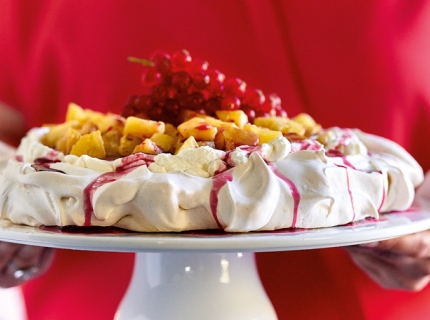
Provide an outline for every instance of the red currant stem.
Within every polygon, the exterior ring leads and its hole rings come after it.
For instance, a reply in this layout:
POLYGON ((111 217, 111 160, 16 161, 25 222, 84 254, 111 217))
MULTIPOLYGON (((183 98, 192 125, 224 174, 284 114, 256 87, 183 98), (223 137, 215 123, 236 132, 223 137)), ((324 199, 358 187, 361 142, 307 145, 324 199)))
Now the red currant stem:
POLYGON ((133 57, 129 57, 126 59, 130 62, 142 64, 144 66, 153 66, 155 65, 154 62, 153 62, 149 60, 133 57))

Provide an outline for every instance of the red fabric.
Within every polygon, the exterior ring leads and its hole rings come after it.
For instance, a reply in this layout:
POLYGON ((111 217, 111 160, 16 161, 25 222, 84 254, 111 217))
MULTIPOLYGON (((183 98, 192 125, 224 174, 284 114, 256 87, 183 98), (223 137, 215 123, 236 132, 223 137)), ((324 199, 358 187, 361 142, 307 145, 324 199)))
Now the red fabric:
MULTIPOLYGON (((24 111, 29 127, 62 120, 68 103, 73 101, 86 108, 118 112, 129 94, 140 92, 140 67, 126 61, 127 56, 147 57, 158 48, 172 52, 186 47, 193 56, 204 58, 229 76, 239 77, 266 92, 276 92, 282 99, 284 107, 291 116, 305 110, 325 126, 355 127, 396 140, 411 152, 426 169, 430 168, 430 157, 426 147, 430 124, 430 86, 428 82, 430 74, 430 1, 390 0, 369 1, 313 0, 267 1, 250 0, 236 1, 221 0, 213 1, 69 1, 65 0, 24 2, 11 0, 0 0, 2 15, 0 22, 0 99, 24 111)), ((430 288, 417 293, 382 290, 353 265, 341 249, 256 254, 263 283, 281 319, 289 317, 297 319, 395 319, 430 318, 430 309, 426 306, 430 296, 430 288)), ((132 262, 132 254, 94 253, 61 250, 53 267, 47 275, 24 286, 30 319, 110 319, 128 280, 132 262)))

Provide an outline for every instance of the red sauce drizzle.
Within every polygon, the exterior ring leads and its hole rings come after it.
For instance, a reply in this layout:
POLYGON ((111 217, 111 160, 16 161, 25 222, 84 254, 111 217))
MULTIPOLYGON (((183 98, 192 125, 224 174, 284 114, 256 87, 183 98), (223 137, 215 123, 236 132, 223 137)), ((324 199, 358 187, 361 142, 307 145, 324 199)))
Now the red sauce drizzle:
POLYGON ((276 176, 285 182, 288 186, 290 188, 293 199, 294 204, 293 209, 293 215, 292 228, 296 228, 295 227, 297 221, 298 213, 298 209, 301 197, 299 192, 297 188, 293 182, 289 179, 280 173, 273 165, 269 164, 269 166, 276 176))
POLYGON ((85 217, 84 226, 91 226, 91 216, 93 212, 92 199, 94 194, 97 189, 107 183, 113 182, 132 171, 137 167, 143 165, 148 165, 148 163, 153 162, 154 156, 138 153, 121 159, 122 165, 117 168, 115 172, 107 172, 102 174, 91 182, 84 190, 84 211, 85 217))
POLYGON ((217 216, 218 195, 220 190, 228 181, 232 181, 233 179, 233 175, 232 177, 231 171, 225 171, 213 177, 213 183, 212 188, 210 192, 210 206, 212 214, 214 218, 219 229, 224 229, 219 220, 217 216))
POLYGON ((352 221, 354 221, 356 214, 354 205, 353 196, 350 187, 350 182, 349 178, 348 167, 339 165, 336 166, 343 168, 344 168, 346 173, 347 187, 348 192, 350 199, 352 209, 353 213, 352 221))
MULTIPOLYGON (((386 197, 386 192, 385 187, 383 184, 382 193, 382 198, 381 203, 378 209, 378 212, 380 212, 384 203, 385 203, 386 197)), ((381 172, 380 172, 381 174, 383 173, 381 172)))
POLYGON ((113 172, 108 172, 101 175, 91 182, 84 190, 84 209, 85 219, 84 226, 91 226, 91 216, 93 212, 92 199, 95 192, 98 188, 107 183, 116 181, 119 178, 126 174, 130 170, 125 170, 120 172, 117 171, 113 172))
POLYGON ((341 156, 341 158, 343 162, 345 165, 346 166, 351 168, 355 170, 357 170, 346 158, 346 156, 341 156))

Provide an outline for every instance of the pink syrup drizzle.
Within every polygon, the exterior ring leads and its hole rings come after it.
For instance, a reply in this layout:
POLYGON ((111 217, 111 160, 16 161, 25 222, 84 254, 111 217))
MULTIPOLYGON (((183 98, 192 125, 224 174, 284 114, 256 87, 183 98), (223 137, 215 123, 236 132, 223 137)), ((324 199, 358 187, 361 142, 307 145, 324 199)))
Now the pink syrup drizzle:
MULTIPOLYGON (((385 203, 386 197, 386 192, 385 187, 383 184, 382 193, 382 198, 381 203, 378 209, 378 212, 380 212, 384 203, 385 203)), ((378 172, 381 174, 382 174, 382 172, 378 172)))
POLYGON ((350 199, 352 209, 353 213, 352 221, 356 220, 355 219, 356 214, 354 204, 352 192, 350 186, 350 182, 349 178, 348 167, 347 166, 343 166, 335 164, 339 167, 345 169, 347 184, 347 188, 350 199))
POLYGON ((213 180, 213 184, 210 193, 210 206, 212 214, 217 225, 220 230, 224 229, 219 220, 217 215, 218 195, 221 188, 228 182, 233 180, 233 177, 231 171, 225 171, 215 176, 211 179, 213 180))
POLYGON ((154 156, 140 153, 137 153, 121 159, 121 166, 117 167, 115 172, 107 172, 102 174, 91 182, 84 190, 84 213, 85 217, 84 226, 91 226, 91 218, 93 211, 92 200, 93 196, 97 189, 105 184, 115 181, 132 171, 137 167, 143 165, 147 165, 153 161, 154 156))
POLYGON ((298 209, 301 197, 299 192, 297 188, 293 182, 289 179, 283 175, 271 164, 269 164, 269 166, 276 176, 282 180, 287 184, 290 189, 293 199, 293 204, 294 202, 293 209, 293 213, 292 228, 296 228, 295 227, 297 221, 298 213, 298 209))
POLYGON ((350 163, 347 159, 346 156, 341 156, 340 159, 341 157, 343 164, 344 162, 344 165, 355 170, 357 170, 355 166, 350 163))

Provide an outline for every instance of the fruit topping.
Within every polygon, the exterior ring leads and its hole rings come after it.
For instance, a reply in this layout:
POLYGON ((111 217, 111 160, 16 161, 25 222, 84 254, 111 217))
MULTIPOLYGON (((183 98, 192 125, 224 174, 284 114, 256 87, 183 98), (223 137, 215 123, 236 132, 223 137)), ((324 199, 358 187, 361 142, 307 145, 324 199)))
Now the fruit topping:
POLYGON ((248 117, 249 122, 253 122, 255 117, 263 117, 276 116, 287 117, 286 112, 282 109, 280 97, 275 94, 264 94, 260 89, 249 87, 242 79, 232 77, 226 78, 223 72, 215 68, 210 68, 207 61, 197 58, 193 58, 187 50, 181 50, 170 55, 164 52, 155 52, 149 60, 130 57, 129 61, 140 63, 144 68, 142 78, 143 94, 130 96, 123 108, 122 116, 126 117, 131 116, 147 118, 179 125, 182 121, 182 115, 185 110, 194 110, 210 116, 215 116, 218 110, 225 110, 229 111, 242 110, 248 117))

